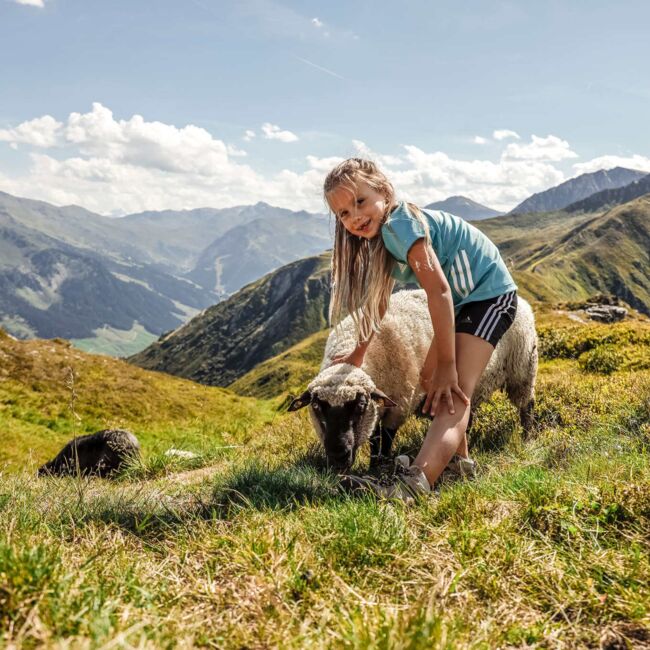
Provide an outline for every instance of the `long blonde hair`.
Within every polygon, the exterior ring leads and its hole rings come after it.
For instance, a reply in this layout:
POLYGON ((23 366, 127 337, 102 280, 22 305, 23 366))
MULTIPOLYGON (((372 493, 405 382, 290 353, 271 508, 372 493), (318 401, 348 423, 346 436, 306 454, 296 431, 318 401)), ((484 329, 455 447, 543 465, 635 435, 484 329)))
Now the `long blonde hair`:
MULTIPOLYGON (((378 332, 382 313, 388 306, 395 281, 391 275, 396 262, 384 245, 380 234, 371 239, 359 238, 348 232, 336 215, 334 248, 332 258, 332 293, 329 313, 330 323, 336 327, 347 314, 352 317, 359 341, 367 341, 374 330, 378 332)), ((324 195, 326 200, 329 193, 341 186, 351 191, 356 198, 356 185, 361 181, 386 198, 386 210, 382 224, 388 220, 391 209, 396 205, 394 188, 386 176, 373 161, 359 158, 351 158, 342 162, 329 172, 324 182, 324 195)), ((427 242, 431 244, 423 214, 416 206, 408 204, 409 208, 425 228, 427 242)))

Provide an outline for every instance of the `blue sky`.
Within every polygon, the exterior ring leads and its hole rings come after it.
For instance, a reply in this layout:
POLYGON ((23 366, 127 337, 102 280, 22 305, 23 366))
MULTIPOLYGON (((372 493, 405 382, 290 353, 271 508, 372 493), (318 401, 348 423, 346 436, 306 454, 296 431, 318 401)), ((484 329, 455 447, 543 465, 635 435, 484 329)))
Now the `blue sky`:
POLYGON ((650 38, 650 2, 626 0, 617 3, 580 0, 560 2, 416 1, 290 2, 286 0, 110 0, 0 0, 0 190, 62 204, 77 203, 99 212, 119 214, 146 209, 216 207, 263 200, 292 208, 323 209, 319 189, 325 172, 338 158, 369 154, 385 167, 402 196, 423 203, 460 193, 497 208, 508 209, 527 196, 583 172, 620 164, 650 171, 650 38))

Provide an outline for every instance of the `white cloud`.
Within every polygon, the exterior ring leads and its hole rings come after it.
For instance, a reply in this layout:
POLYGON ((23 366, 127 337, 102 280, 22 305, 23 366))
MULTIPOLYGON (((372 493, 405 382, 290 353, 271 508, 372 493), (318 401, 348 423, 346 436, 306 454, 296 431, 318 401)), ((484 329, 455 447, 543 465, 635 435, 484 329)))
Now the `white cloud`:
POLYGON ((515 161, 502 158, 497 162, 486 160, 457 160, 440 151, 428 153, 412 145, 405 145, 407 170, 387 170, 388 174, 397 190, 403 197, 420 204, 444 199, 452 195, 466 195, 479 202, 499 210, 507 210, 532 194, 564 181, 564 173, 545 161, 515 161))
POLYGON ((323 173, 323 178, 331 169, 344 160, 342 157, 331 157, 319 158, 312 155, 307 155, 307 161, 310 169, 323 173))
POLYGON ((278 140, 285 143, 297 141, 300 138, 289 130, 282 130, 279 126, 268 123, 264 123, 261 128, 265 139, 278 140))
POLYGON ((243 140, 248 142, 252 140, 252 139, 256 137, 256 135, 255 131, 249 129, 245 131, 243 138, 243 140))
POLYGON ((104 214, 120 214, 145 210, 180 209, 204 206, 228 206, 265 201, 277 205, 324 210, 321 195, 322 173, 314 169, 298 174, 282 172, 273 176, 263 176, 250 166, 237 161, 245 152, 214 137, 204 129, 191 125, 181 127, 143 119, 139 114, 125 120, 116 119, 108 108, 96 102, 88 113, 71 113, 66 121, 55 127, 49 115, 3 131, 3 138, 13 144, 17 140, 57 148, 53 154, 31 153, 31 167, 26 174, 10 176, 6 168, 0 174, 0 189, 16 195, 40 199, 60 205, 74 203, 104 214))
MULTIPOLYGON (((322 184, 328 171, 343 159, 339 156, 305 156, 303 170, 285 169, 276 174, 263 173, 245 156, 246 152, 193 125, 177 126, 148 120, 138 115, 119 120, 102 104, 96 103, 87 113, 71 113, 62 123, 47 115, 0 131, 0 138, 12 146, 28 144, 46 149, 30 154, 31 166, 26 172, 13 171, 10 156, 0 172, 0 190, 61 205, 75 203, 104 214, 118 214, 161 209, 184 209, 205 206, 223 207, 255 203, 260 200, 294 209, 325 210, 322 194, 322 184)), ((567 142, 555 136, 540 138, 533 136, 529 143, 504 143, 501 156, 495 159, 461 160, 441 151, 426 151, 414 145, 405 145, 399 152, 379 153, 360 140, 353 140, 345 153, 372 158, 385 170, 400 196, 422 205, 458 194, 465 195, 493 208, 506 211, 532 194, 558 184, 567 178, 557 164, 575 156, 567 142)), ((639 154, 626 157, 604 156, 573 164, 577 174, 618 165, 650 171, 650 159, 639 154)), ((282 133, 278 126, 268 125, 272 134, 282 133)))
POLYGON ((17 4, 33 6, 41 8, 44 8, 44 0, 14 0, 17 4))
POLYGON ((245 157, 248 155, 246 151, 238 148, 234 145, 228 144, 227 147, 227 152, 230 156, 237 157, 245 157))
POLYGON ((506 129, 500 130, 493 130, 493 138, 498 141, 500 141, 508 138, 521 139, 518 133, 514 131, 506 129))
POLYGON ((379 154, 371 150, 364 142, 357 140, 353 140, 352 143, 356 153, 360 157, 366 158, 372 160, 379 165, 392 166, 400 165, 404 160, 398 156, 379 154))
POLYGON ((489 141, 485 138, 477 135, 477 136, 474 137, 473 142, 476 144, 483 145, 487 143, 489 141))
POLYGON ((532 134, 530 143, 526 144, 510 143, 506 148, 502 155, 503 159, 527 161, 547 161, 558 162, 567 159, 578 157, 578 154, 572 151, 568 142, 552 135, 543 138, 532 134))
POLYGON ((316 28, 322 28, 324 25, 325 24, 316 17, 312 19, 311 22, 316 28))
POLYGON ((24 122, 12 129, 0 129, 0 141, 10 142, 14 149, 16 144, 27 144, 45 148, 54 146, 57 142, 60 135, 62 124, 49 115, 47 115, 24 122))
POLYGON ((650 173, 650 158, 636 154, 631 156, 625 157, 610 155, 601 156, 583 163, 574 163, 572 166, 577 175, 585 173, 594 172, 603 169, 611 169, 615 167, 623 167, 643 171, 650 173))

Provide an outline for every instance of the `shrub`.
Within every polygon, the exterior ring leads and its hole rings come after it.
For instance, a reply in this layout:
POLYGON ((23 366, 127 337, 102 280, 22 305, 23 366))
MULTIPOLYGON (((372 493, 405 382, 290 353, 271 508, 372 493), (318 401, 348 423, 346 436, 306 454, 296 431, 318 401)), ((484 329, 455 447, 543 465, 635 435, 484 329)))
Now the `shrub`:
POLYGON ((604 374, 609 374, 621 368, 624 361, 624 356, 612 345, 602 345, 580 355, 578 362, 580 367, 583 371, 604 374))

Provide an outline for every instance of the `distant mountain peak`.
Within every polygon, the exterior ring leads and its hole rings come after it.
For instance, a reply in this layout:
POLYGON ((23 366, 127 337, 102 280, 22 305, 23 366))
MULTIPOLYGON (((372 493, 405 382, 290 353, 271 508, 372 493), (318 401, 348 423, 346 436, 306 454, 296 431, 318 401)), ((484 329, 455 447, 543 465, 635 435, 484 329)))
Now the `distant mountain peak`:
POLYGON ((608 170, 602 169, 595 172, 585 173, 570 179, 556 186, 532 195, 513 209, 509 214, 519 214, 535 212, 546 212, 563 209, 568 206, 584 199, 591 195, 604 190, 620 188, 642 178, 648 173, 619 166, 608 170))
POLYGON ((428 209, 442 210, 459 216, 469 221, 475 221, 499 216, 502 212, 497 211, 481 204, 467 197, 460 195, 454 195, 442 201, 431 203, 424 207, 428 209))

